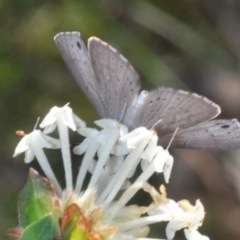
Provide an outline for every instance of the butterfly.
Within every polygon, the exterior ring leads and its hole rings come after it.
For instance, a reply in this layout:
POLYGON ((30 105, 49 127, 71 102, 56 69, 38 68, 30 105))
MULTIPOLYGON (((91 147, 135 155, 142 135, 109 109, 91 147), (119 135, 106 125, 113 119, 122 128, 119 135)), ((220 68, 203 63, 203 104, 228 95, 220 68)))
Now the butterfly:
POLYGON ((160 121, 154 128, 158 134, 160 144, 166 148, 176 129, 179 128, 171 144, 171 148, 187 148, 213 150, 228 150, 240 148, 240 124, 237 119, 225 120, 211 120, 220 114, 221 110, 219 106, 205 97, 196 94, 181 90, 177 90, 166 87, 159 87, 151 91, 140 91, 141 86, 138 74, 129 61, 112 46, 96 37, 89 38, 88 43, 88 51, 83 41, 79 32, 64 32, 56 35, 54 39, 59 51, 72 75, 82 90, 86 95, 97 111, 102 118, 110 118, 118 120, 127 125, 130 130, 142 126, 150 128, 160 121))

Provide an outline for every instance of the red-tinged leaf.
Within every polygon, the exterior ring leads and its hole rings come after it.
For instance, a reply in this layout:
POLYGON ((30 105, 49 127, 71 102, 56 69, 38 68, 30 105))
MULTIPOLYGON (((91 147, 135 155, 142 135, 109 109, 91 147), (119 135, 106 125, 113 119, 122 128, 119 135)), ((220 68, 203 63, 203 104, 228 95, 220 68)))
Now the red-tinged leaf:
POLYGON ((60 217, 60 207, 58 198, 54 189, 51 183, 45 178, 40 176, 34 169, 30 169, 27 182, 21 191, 19 195, 19 222, 22 228, 24 229, 33 223, 37 221, 47 214, 52 212, 53 219, 57 228, 58 220, 60 217))
POLYGON ((89 223, 83 213, 81 209, 75 204, 72 204, 66 208, 63 214, 63 216, 61 220, 60 219, 60 224, 62 232, 62 236, 64 240, 86 240, 87 238, 89 227, 89 223))

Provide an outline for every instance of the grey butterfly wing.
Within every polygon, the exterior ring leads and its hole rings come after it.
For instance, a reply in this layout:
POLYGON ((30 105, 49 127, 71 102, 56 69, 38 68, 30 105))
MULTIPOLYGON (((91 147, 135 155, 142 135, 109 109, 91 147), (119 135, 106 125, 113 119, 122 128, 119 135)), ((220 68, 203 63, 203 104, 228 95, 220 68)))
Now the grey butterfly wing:
POLYGON ((92 68, 91 63, 88 52, 81 38, 80 33, 76 32, 63 32, 65 33, 60 33, 55 36, 54 40, 60 52, 60 53, 72 75, 82 90, 88 98, 98 112, 101 116, 105 115, 105 111, 104 106, 101 100, 102 98, 101 93, 92 68))
MULTIPOLYGON (((240 125, 239 121, 235 119, 229 120, 217 120, 205 122, 199 124, 185 129, 179 129, 179 130, 173 140, 171 147, 182 148, 187 148, 213 150, 231 150, 235 149, 240 148, 240 125)), ((167 134, 159 137, 159 141, 163 146, 167 146, 173 134, 167 134)))
POLYGON ((161 87, 150 92, 146 92, 145 98, 140 105, 138 110, 132 121, 131 121, 134 126, 143 126, 151 128, 156 124, 155 128, 158 133, 160 139, 162 135, 168 133, 173 133, 178 126, 181 129, 190 127, 202 122, 209 120, 217 116, 221 111, 220 107, 216 104, 204 97, 194 93, 190 93, 185 91, 180 90, 176 90, 169 88, 161 87), (156 123, 160 120, 161 120, 157 125, 156 123))
POLYGON ((107 117, 115 119, 124 121, 124 116, 122 114, 126 113, 128 108, 131 108, 138 96, 140 87, 139 76, 138 74, 128 60, 114 48, 108 44, 95 37, 91 37, 88 42, 88 47, 91 61, 94 72, 99 85, 100 90, 103 94, 103 100, 106 111, 102 117, 107 117))

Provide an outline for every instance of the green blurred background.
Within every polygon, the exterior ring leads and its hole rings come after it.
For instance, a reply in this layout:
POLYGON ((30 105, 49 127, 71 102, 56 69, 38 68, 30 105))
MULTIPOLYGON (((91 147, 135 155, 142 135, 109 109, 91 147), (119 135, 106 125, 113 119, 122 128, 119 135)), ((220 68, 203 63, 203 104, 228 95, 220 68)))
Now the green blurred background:
MULTIPOLYGON (((22 156, 12 159, 14 149, 20 139, 15 135, 15 131, 21 129, 29 132, 33 129, 37 116, 44 117, 50 108, 56 105, 61 106, 69 102, 77 114, 89 124, 99 117, 70 75, 54 45, 53 38, 60 31, 80 31, 85 42, 90 36, 96 36, 111 44, 126 56, 140 74, 144 88, 149 89, 162 85, 196 92, 206 96, 222 106, 222 118, 240 118, 240 2, 236 0, 153 0, 149 1, 135 0, 80 0, 50 1, 24 0, 20 1, 0 0, 1 21, 0 21, 0 111, 1 120, 0 129, 1 134, 0 143, 1 148, 0 169, 0 239, 8 239, 5 233, 8 228, 17 225, 17 194, 26 180, 29 166, 24 165, 22 156)), ((188 198, 193 204, 199 197, 204 204, 207 213, 204 225, 199 231, 213 239, 224 240, 229 239, 240 240, 240 152, 210 152, 187 150, 174 150, 175 162, 173 173, 168 189, 168 196, 177 200, 188 198)), ((165 238, 163 228, 154 225, 152 237, 165 238)), ((52 165, 57 168, 61 163, 53 158, 52 165)), ((38 165, 34 161, 31 165, 38 169, 38 165)), ((180 233, 176 239, 185 239, 180 233)), ((156 176, 153 181, 158 184, 156 176)))

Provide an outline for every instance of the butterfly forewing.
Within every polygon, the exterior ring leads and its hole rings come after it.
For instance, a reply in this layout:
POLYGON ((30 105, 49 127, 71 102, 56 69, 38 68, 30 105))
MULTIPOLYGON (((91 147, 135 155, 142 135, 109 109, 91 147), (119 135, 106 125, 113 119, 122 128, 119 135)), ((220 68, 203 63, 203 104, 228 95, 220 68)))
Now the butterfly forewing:
POLYGON ((119 120, 123 120, 122 115, 128 111, 126 109, 131 107, 134 103, 137 98, 139 91, 140 87, 139 78, 138 74, 126 58, 121 55, 118 51, 106 43, 95 37, 91 37, 89 40, 88 45, 92 66, 96 77, 99 84, 100 89, 103 94, 104 98, 103 102, 106 114, 106 115, 101 117, 106 117, 113 118, 119 120))
POLYGON ((54 39, 57 46, 69 70, 76 81, 82 90, 88 98, 100 115, 104 115, 105 114, 102 102, 101 101, 101 93, 92 68, 91 63, 88 52, 80 36, 80 33, 76 32, 63 32, 65 33, 60 33, 56 35, 54 39))
POLYGON ((160 119, 160 121, 155 127, 159 134, 159 138, 164 133, 174 132, 177 127, 181 128, 185 128, 193 126, 201 122, 206 121, 215 117, 221 112, 220 107, 206 98, 198 95, 180 90, 176 90, 169 88, 161 87, 157 89, 149 92, 144 102, 138 111, 133 122, 137 126, 145 126, 149 128, 153 127, 160 119))
MULTIPOLYGON (((180 129, 177 133, 172 143, 172 147, 183 148, 188 148, 212 150, 230 150, 240 148, 240 126, 239 122, 235 119, 229 120, 215 120, 201 123, 192 127, 184 129, 180 129)), ((159 139, 160 144, 167 146, 171 137, 171 133, 163 136, 159 139)))

